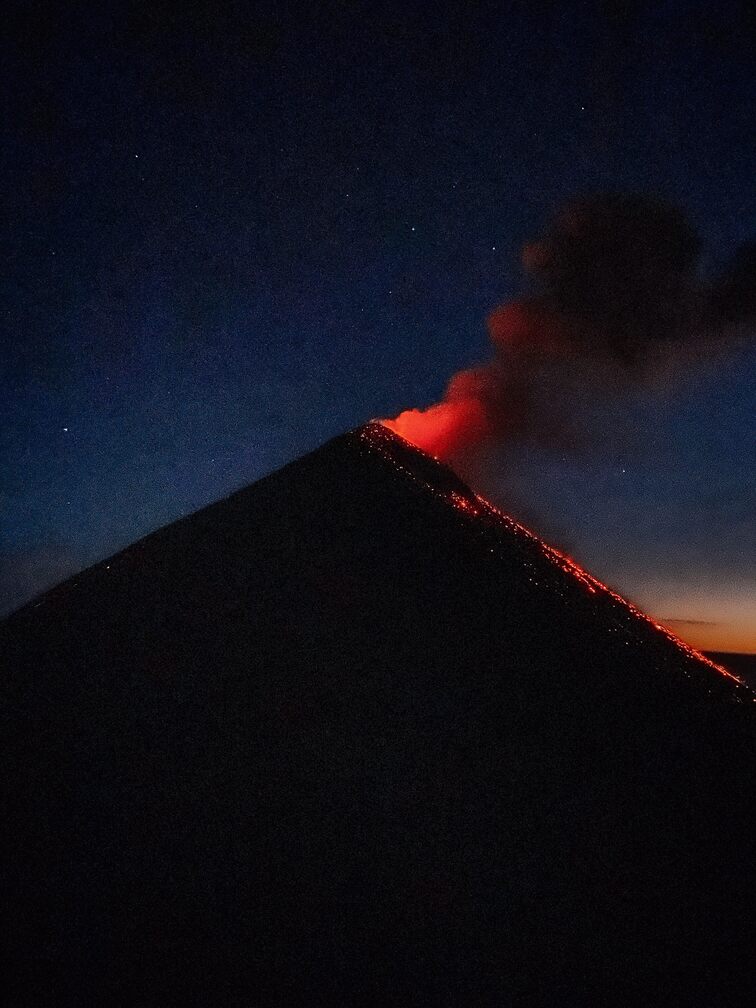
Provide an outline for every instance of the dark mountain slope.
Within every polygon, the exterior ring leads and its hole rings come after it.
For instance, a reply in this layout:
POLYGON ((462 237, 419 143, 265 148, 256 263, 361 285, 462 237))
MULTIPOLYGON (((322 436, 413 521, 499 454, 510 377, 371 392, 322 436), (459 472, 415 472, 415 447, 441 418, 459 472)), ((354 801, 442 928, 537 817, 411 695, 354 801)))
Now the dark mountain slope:
POLYGON ((726 669, 739 678, 753 689, 756 685, 756 654, 725 652, 707 652, 706 656, 726 669))
POLYGON ((14 1004, 69 1003, 152 1004, 525 1004, 662 1002, 743 1004, 750 985, 750 816, 753 791, 753 693, 674 641, 566 560, 476 498, 450 471, 375 424, 338 439, 247 489, 149 537, 18 611, 2 627, 11 856, 6 861, 7 946, 14 1004))

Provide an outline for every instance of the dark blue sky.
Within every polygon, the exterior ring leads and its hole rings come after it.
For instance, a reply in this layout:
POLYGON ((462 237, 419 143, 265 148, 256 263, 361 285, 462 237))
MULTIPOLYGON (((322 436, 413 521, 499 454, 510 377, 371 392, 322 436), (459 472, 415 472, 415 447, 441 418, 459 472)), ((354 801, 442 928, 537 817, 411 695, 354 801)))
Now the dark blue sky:
MULTIPOLYGON (((603 190, 636 190, 667 197, 685 208, 703 238, 703 268, 714 272, 752 234, 756 164, 753 136, 753 21, 744 4, 672 4, 316 4, 307 12, 275 2, 177 13, 166 5, 116 4, 79 14, 28 10, 13 20, 7 74, 2 190, 7 205, 3 270, 1 608, 8 609, 59 578, 232 491, 352 425, 438 399, 451 372, 488 354, 484 316, 521 289, 520 250, 560 205, 576 195, 603 190)), ((696 621, 679 630, 695 642, 756 651, 756 617, 740 611, 754 588, 752 502, 754 352, 746 348, 714 365, 675 395, 654 423, 664 448, 628 465, 609 457, 585 463, 530 455, 511 463, 539 521, 587 563, 664 618, 696 621)))

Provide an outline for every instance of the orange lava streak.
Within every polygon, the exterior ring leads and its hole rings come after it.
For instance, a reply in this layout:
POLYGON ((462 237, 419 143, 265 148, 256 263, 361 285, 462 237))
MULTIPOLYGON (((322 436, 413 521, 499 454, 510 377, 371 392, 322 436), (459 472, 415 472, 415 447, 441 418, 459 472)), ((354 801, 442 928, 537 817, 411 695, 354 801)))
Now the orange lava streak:
MULTIPOLYGON (((591 594, 604 593, 637 617, 641 619, 663 635, 686 655, 705 664, 723 676, 741 685, 745 685, 741 679, 682 640, 670 630, 644 613, 632 603, 587 572, 574 560, 543 541, 532 531, 498 509, 490 501, 474 493, 474 502, 455 489, 441 494, 436 487, 424 480, 419 481, 417 476, 404 467, 399 466, 417 482, 421 482, 431 491, 461 512, 473 517, 485 513, 531 541, 550 562, 572 576, 591 594)), ((395 421, 377 421, 376 425, 386 428, 416 449, 432 455, 435 461, 442 465, 437 456, 423 447, 410 437, 405 437, 398 428, 403 417, 408 417, 406 412, 395 421)), ((426 417, 428 412, 443 408, 448 404, 442 404, 423 414, 413 410, 407 412, 426 417)), ((374 431, 373 436, 369 439, 375 447, 379 447, 378 431, 374 431)), ((367 431, 363 436, 368 439, 367 431)))
POLYGON ((530 530, 502 512, 484 498, 476 495, 477 499, 490 511, 515 527, 538 545, 542 553, 558 566, 583 583, 592 594, 600 590, 665 636, 680 649, 689 656, 704 663, 724 676, 744 686, 743 681, 728 670, 716 663, 681 639, 670 630, 644 613, 628 600, 583 569, 577 562, 546 543, 530 530))
POLYGON ((479 510, 472 502, 456 491, 451 490, 448 495, 448 499, 457 509, 470 514, 478 514, 479 510))

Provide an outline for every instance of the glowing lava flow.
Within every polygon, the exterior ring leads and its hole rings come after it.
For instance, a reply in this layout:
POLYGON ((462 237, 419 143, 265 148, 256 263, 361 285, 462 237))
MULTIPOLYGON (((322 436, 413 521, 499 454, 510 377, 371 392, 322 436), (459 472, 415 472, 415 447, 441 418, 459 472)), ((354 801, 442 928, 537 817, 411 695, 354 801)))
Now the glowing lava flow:
POLYGON ((713 661, 681 639, 670 630, 644 613, 628 600, 583 569, 577 562, 546 543, 531 531, 496 509, 490 502, 478 497, 488 510, 499 515, 500 518, 511 524, 537 544, 543 554, 563 570, 569 573, 578 580, 592 593, 599 591, 606 593, 616 602, 628 609, 635 616, 642 619, 662 634, 690 657, 702 662, 726 677, 744 686, 743 681, 723 667, 713 661))
POLYGON ((391 438, 398 438, 409 448, 417 452, 421 452, 444 470, 449 471, 441 460, 401 434, 396 428, 396 422, 375 421, 362 429, 360 436, 394 466, 435 495, 440 497, 464 515, 478 518, 484 514, 535 545, 543 556, 559 569, 572 576, 589 594, 603 593, 625 609, 663 635, 687 656, 703 663, 725 677, 743 686, 742 680, 682 640, 670 630, 644 613, 629 601, 583 569, 577 562, 543 541, 532 531, 505 514, 484 498, 477 494, 466 495, 457 489, 443 491, 398 462, 390 453, 391 438))

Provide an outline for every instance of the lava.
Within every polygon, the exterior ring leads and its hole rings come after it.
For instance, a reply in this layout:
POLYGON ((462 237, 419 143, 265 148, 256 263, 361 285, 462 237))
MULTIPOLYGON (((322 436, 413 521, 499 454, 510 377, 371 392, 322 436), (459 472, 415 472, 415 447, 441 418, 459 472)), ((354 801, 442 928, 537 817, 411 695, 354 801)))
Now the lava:
MULTIPOLYGON (((398 467, 414 480, 466 516, 479 520, 484 515, 529 541, 556 567, 576 580, 591 595, 605 595, 634 616, 641 619, 657 632, 661 634, 689 657, 703 663, 725 677, 743 686, 742 680, 698 651, 667 628, 644 613, 629 601, 582 568, 575 560, 546 543, 532 531, 501 511, 485 498, 475 493, 471 499, 457 490, 441 491, 429 481, 422 480, 405 466, 398 467)), ((397 437, 416 451, 431 455, 440 467, 444 464, 431 452, 427 452, 411 438, 403 436, 396 428, 396 422, 377 421, 363 429, 362 436, 370 441, 371 445, 396 467, 398 463, 391 456, 388 439, 383 432, 389 430, 393 437, 397 437)))
POLYGON ((452 490, 448 494, 447 498, 452 505, 458 509, 469 514, 478 514, 479 510, 474 503, 456 491, 452 490))

